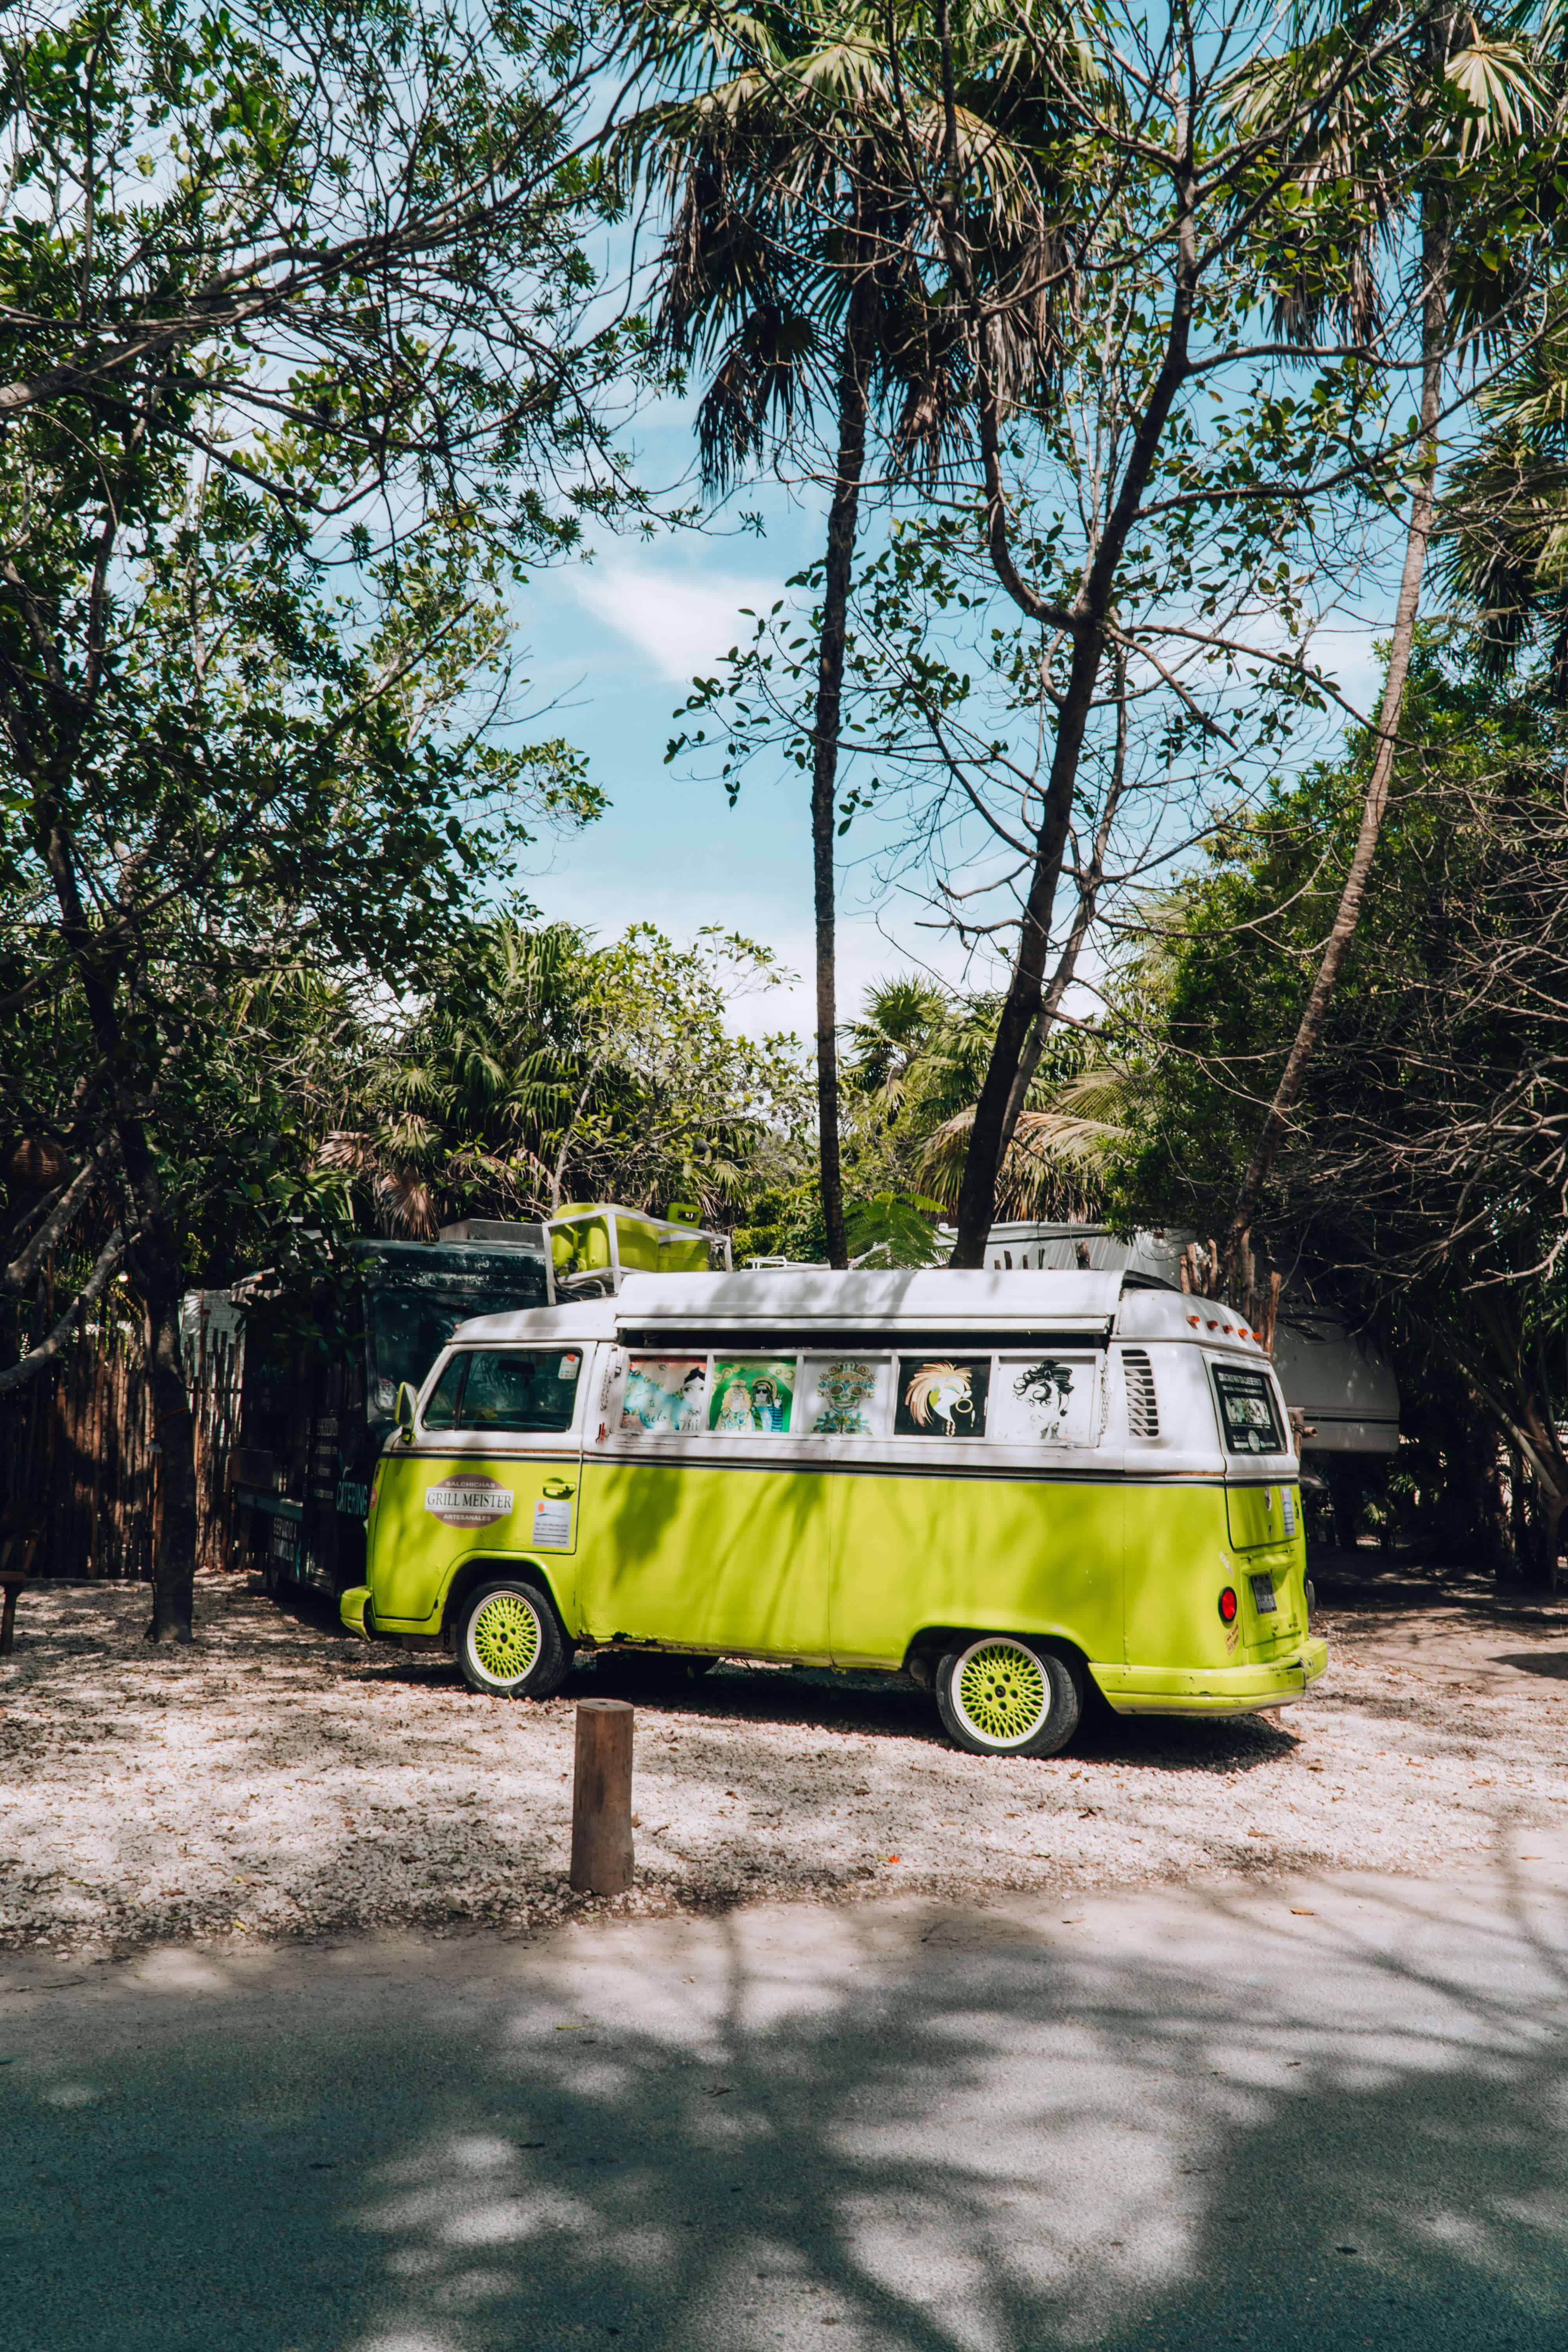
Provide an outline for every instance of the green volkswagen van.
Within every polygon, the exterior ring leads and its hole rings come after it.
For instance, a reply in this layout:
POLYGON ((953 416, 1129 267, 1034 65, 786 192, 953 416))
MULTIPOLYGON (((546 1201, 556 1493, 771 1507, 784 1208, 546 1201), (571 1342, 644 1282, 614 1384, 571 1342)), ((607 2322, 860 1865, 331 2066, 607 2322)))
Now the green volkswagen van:
POLYGON ((1268 1358, 1233 1312, 1213 1303, 1090 1272, 837 1272, 815 1269, 625 1276, 618 1294, 468 1322, 441 1354, 381 1456, 370 1504, 366 1583, 343 1596, 344 1622, 374 1636, 447 1644, 477 1692, 547 1696, 580 1650, 627 1649, 709 1661, 720 1654, 903 1674, 931 1691, 949 1735, 981 1754, 1050 1755, 1072 1738, 1090 1680, 1117 1712, 1217 1716, 1275 1708, 1297 1697, 1325 1669, 1326 1642, 1310 1633, 1299 1476, 1284 1402, 1268 1358))

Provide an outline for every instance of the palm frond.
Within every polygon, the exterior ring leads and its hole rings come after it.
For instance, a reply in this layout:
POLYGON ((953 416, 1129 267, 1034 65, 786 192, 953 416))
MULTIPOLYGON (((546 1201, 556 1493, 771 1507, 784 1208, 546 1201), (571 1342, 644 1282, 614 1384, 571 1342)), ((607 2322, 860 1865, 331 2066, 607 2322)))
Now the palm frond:
MULTIPOLYGON (((1075 1220, 1091 1218, 1102 1205, 1101 1169, 1108 1148, 1120 1139, 1121 1130, 1107 1122, 1058 1111, 1025 1108, 997 1176, 995 1214, 999 1220, 1075 1220)), ((973 1105, 942 1124, 928 1140, 919 1164, 924 1189, 946 1209, 956 1210, 974 1116, 973 1105)))

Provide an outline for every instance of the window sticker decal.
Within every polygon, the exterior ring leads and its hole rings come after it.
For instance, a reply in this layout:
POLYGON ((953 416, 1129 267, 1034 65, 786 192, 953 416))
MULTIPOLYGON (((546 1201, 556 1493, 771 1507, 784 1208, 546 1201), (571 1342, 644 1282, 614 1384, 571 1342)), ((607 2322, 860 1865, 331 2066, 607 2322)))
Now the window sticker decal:
POLYGON ((784 1359, 715 1359, 707 1424, 715 1434, 786 1434, 790 1429, 795 1381, 795 1358, 784 1359))
POLYGON ((667 1358, 633 1356, 627 1373, 620 1426, 623 1433, 667 1435, 696 1433, 706 1426, 706 1359, 702 1357, 667 1358))
POLYGON ((900 1358, 894 1434, 946 1440, 984 1434, 991 1366, 990 1357, 957 1359, 907 1357, 900 1358))
POLYGON ((999 1362, 989 1433, 999 1443, 1083 1444, 1094 1442, 1094 1409, 1098 1394, 1097 1360, 1093 1356, 1062 1357, 1053 1355, 999 1362))
POLYGON ((804 1389, 800 1426, 813 1435, 872 1436, 885 1430, 889 1360, 869 1358, 838 1358, 808 1364, 803 1370, 804 1389))

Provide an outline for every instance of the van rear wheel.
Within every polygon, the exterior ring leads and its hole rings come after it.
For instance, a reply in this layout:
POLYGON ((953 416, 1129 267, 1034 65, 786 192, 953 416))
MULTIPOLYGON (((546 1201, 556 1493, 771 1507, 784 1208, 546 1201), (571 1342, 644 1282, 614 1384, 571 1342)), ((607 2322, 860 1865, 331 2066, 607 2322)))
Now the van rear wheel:
POLYGON ((487 1695, 534 1698, 549 1697, 562 1685, 571 1666, 571 1653, 562 1634, 553 1608, 542 1590, 523 1578, 489 1582, 477 1590, 466 1605, 457 1644, 459 1668, 471 1689, 487 1695))
POLYGON ((1077 1731, 1083 1706, 1083 1677, 1075 1662, 1013 1635, 991 1634, 960 1643, 943 1655, 936 1675, 936 1697, 943 1726, 956 1744, 981 1755, 1041 1757, 1059 1753, 1077 1731))

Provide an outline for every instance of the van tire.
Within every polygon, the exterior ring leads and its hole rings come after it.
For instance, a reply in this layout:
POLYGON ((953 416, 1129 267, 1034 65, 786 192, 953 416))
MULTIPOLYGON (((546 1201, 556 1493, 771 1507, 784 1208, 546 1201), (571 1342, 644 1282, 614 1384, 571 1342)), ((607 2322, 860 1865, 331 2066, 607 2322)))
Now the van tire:
POLYGON ((1016 1635, 999 1633, 963 1637, 942 1655, 935 1677, 936 1700, 943 1727, 957 1745, 979 1755, 1036 1758, 1055 1755, 1067 1746, 1079 1727, 1084 1699, 1083 1672, 1076 1660, 1016 1635))
POLYGON ((540 1699, 552 1696, 565 1680, 573 1659, 552 1602, 542 1588, 523 1577, 493 1580, 478 1587, 465 1601, 457 1643, 458 1662, 466 1683, 476 1692, 491 1696, 540 1699))

